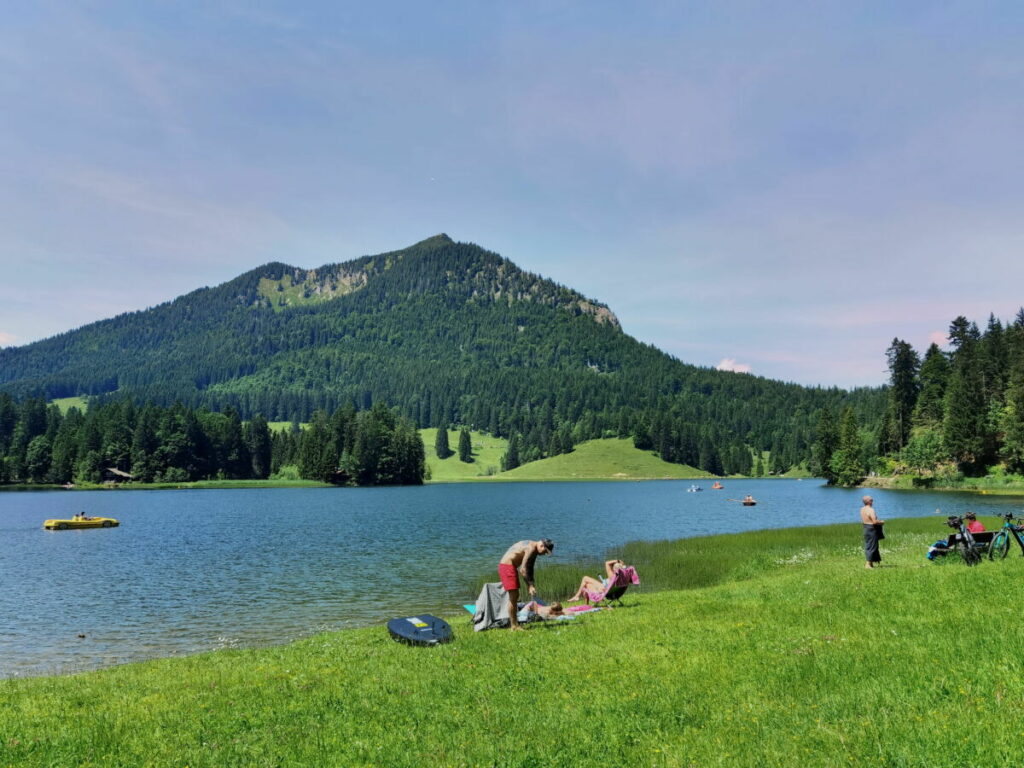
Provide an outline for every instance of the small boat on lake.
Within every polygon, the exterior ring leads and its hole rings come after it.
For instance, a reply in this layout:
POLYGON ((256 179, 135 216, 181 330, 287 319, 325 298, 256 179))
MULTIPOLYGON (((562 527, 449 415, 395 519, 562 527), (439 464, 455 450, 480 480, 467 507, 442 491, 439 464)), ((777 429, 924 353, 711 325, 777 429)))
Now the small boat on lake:
POLYGON ((714 490, 719 490, 724 489, 724 485, 717 481, 716 481, 712 484, 711 489, 714 490))
POLYGON ((691 485, 687 490, 687 492, 699 492, 703 491, 703 488, 697 485, 691 485))
POLYGON ((48 530, 60 530, 94 528, 107 528, 120 526, 118 519, 103 517, 89 517, 77 515, 70 519, 49 519, 45 521, 43 527, 48 530))

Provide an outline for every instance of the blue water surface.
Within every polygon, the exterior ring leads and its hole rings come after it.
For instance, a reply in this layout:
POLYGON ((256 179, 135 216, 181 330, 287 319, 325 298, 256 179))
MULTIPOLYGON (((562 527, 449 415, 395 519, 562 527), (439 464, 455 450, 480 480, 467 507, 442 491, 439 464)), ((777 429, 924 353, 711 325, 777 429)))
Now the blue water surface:
MULTIPOLYGON (((0 492, 0 677, 61 673, 156 657, 283 642, 319 631, 377 623, 402 614, 450 612, 476 596, 470 593, 475 576, 493 567, 508 545, 522 538, 552 537, 556 542, 555 561, 598 560, 611 548, 633 540, 657 540, 743 530, 856 521, 862 491, 824 488, 819 480, 726 480, 726 490, 686 493, 691 481, 453 484, 400 488, 0 492), (69 517, 76 512, 119 518, 120 528, 45 532, 43 519, 69 517), (757 507, 745 508, 734 501, 749 492, 760 501, 757 507)), ((970 508, 984 515, 1020 508, 1020 498, 941 493, 875 491, 876 505, 882 518, 958 513, 970 508)), ((537 578, 543 590, 543 562, 537 578)))

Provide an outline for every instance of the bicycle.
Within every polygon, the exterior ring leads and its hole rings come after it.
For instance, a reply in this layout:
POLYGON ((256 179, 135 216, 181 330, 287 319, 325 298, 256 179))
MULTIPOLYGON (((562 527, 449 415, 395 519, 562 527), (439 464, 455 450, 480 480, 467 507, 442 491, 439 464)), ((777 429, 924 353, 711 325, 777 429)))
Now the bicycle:
POLYGON ((1004 522, 1002 527, 995 535, 989 549, 989 560, 1005 559, 1009 550, 1011 537, 1016 541, 1021 550, 1022 556, 1024 556, 1024 526, 1013 523, 1014 517, 1012 511, 1000 515, 1004 522))
POLYGON ((972 534, 966 527, 961 516, 949 516, 945 523, 958 532, 950 537, 950 543, 956 550, 965 564, 970 567, 979 564, 982 558, 982 551, 986 548, 987 544, 977 542, 972 534))

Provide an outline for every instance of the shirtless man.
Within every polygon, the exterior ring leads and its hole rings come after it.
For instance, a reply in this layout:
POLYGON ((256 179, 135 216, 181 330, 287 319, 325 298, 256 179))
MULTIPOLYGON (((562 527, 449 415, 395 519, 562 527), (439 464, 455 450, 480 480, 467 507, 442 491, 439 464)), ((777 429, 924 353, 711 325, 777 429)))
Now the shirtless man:
POLYGON ((534 582, 534 564, 538 555, 547 555, 552 553, 555 543, 546 538, 538 541, 523 540, 514 544, 508 549, 499 562, 498 571, 503 588, 507 591, 509 598, 509 610, 510 630, 521 630, 518 620, 519 577, 520 573, 526 582, 530 596, 533 597, 537 594, 534 582))
POLYGON ((875 564, 881 562, 878 540, 878 526, 885 522, 879 519, 873 506, 873 497, 865 495, 862 500, 863 504, 860 514, 864 528, 864 545, 867 570, 873 568, 875 564))

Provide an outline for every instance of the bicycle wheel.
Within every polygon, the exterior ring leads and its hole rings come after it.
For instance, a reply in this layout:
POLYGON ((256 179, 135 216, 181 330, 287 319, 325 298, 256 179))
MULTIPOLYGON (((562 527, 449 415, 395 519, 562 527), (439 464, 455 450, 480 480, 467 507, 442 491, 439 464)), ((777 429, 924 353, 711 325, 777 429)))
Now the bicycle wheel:
POLYGON ((1009 548, 1009 536, 1006 531, 1000 531, 994 537, 989 549, 989 556, 990 560, 1003 559, 1007 556, 1009 548))
POLYGON ((975 566, 981 561, 981 555, 977 550, 966 543, 962 542, 957 544, 957 550, 966 566, 975 566))

